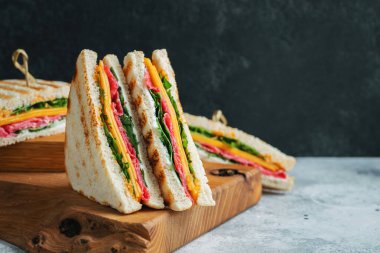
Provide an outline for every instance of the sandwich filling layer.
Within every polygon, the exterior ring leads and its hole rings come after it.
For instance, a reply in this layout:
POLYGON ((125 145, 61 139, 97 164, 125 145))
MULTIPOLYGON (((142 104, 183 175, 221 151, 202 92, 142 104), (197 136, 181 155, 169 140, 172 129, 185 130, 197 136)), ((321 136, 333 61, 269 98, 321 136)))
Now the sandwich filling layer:
POLYGON ((280 164, 273 162, 269 156, 263 156, 255 149, 235 139, 221 135, 219 132, 212 132, 202 128, 193 126, 190 126, 191 135, 196 143, 197 147, 212 155, 224 160, 258 168, 262 173, 264 175, 285 179, 287 176, 284 168, 280 164))
POLYGON ((118 78, 114 71, 105 66, 101 60, 97 68, 100 93, 100 99, 102 106, 102 112, 101 117, 108 143, 117 162, 126 178, 126 187, 128 190, 137 201, 147 201, 150 197, 150 195, 144 179, 144 173, 140 166, 140 162, 138 156, 138 144, 133 129, 133 124, 128 111, 124 104, 124 98, 118 83, 118 78))
POLYGON ((67 98, 58 98, 53 100, 36 103, 32 105, 25 106, 21 106, 15 109, 6 117, 0 118, 0 138, 14 137, 23 132, 36 132, 52 127, 57 124, 58 124, 64 119, 67 112, 67 98))
POLYGON ((187 197, 193 201, 197 200, 199 194, 200 186, 199 181, 196 177, 191 163, 190 154, 187 148, 188 143, 187 138, 184 132, 183 124, 181 120, 177 105, 170 92, 171 85, 167 79, 165 73, 161 73, 161 78, 154 66, 149 59, 145 58, 144 61, 146 67, 144 79, 144 84, 149 90, 155 104, 157 123, 160 129, 161 134, 160 138, 167 150, 173 165, 170 169, 174 168, 179 180, 183 187, 187 197))

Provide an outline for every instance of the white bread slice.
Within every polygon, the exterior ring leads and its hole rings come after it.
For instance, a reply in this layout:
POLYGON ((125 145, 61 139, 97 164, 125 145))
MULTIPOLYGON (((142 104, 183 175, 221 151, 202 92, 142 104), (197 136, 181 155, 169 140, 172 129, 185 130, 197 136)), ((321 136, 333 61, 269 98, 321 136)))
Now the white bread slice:
POLYGON ((186 113, 185 112, 185 116, 190 126, 194 126, 203 128, 209 131, 215 131, 223 133, 225 136, 233 138, 239 140, 244 143, 254 148, 263 155, 267 155, 271 157, 273 162, 279 163, 288 171, 292 169, 296 163, 296 159, 293 157, 285 154, 276 148, 256 137, 252 135, 246 133, 238 129, 227 126, 219 122, 215 122, 205 117, 201 116, 197 116, 186 113))
POLYGON ((149 92, 144 83, 144 75, 145 71, 144 56, 143 52, 135 51, 127 54, 127 55, 124 59, 124 68, 123 68, 130 94, 131 94, 134 107, 138 114, 139 121, 139 125, 142 131, 143 136, 147 146, 147 151, 150 163, 160 186, 165 202, 172 210, 179 211, 187 209, 192 206, 192 201, 187 197, 174 169, 168 153, 160 138, 159 126, 156 119, 154 102, 149 92))
POLYGON ((10 145, 19 142, 40 137, 53 135, 57 134, 62 133, 65 131, 65 123, 66 121, 67 120, 63 119, 56 122, 50 127, 46 129, 36 132, 30 132, 26 130, 14 137, 4 138, 0 138, 0 147, 10 145))
POLYGON ((28 86, 26 86, 25 80, 9 79, 11 80, 0 80, 0 117, 4 117, 18 107, 26 105, 30 105, 39 102, 52 100, 56 98, 67 98, 69 92, 70 86, 68 83, 57 81, 49 81, 37 79, 37 83, 32 83, 28 86))
POLYGON ((108 205, 118 210, 123 213, 130 213, 141 209, 142 205, 134 199, 130 192, 126 189, 125 185, 126 179, 113 155, 104 132, 103 125, 100 117, 101 111, 101 104, 99 98, 99 89, 95 79, 95 69, 97 62, 97 54, 90 50, 82 50, 77 60, 75 72, 70 90, 69 99, 66 129, 65 158, 66 171, 71 185, 73 189, 90 198, 104 205, 108 205))
POLYGON ((126 81, 121 67, 117 56, 113 55, 106 55, 104 58, 104 63, 110 68, 112 67, 116 74, 117 75, 119 87, 120 87, 124 97, 125 101, 125 105, 131 117, 134 126, 133 130, 137 140, 138 144, 140 163, 140 167, 144 172, 144 176, 146 184, 150 194, 149 200, 143 203, 148 206, 152 208, 161 209, 165 207, 159 186, 157 180, 154 175, 148 159, 145 142, 143 140, 142 134, 140 129, 136 112, 133 108, 131 101, 131 97, 128 89, 126 86, 126 81))
POLYGON ((197 152, 197 150, 190 133, 187 123, 186 119, 183 112, 182 106, 179 99, 178 89, 173 68, 172 67, 165 48, 160 50, 155 50, 152 55, 152 61, 160 74, 163 70, 167 75, 168 81, 173 85, 170 89, 172 95, 177 105, 180 116, 180 120, 183 124, 183 125, 188 142, 188 150, 190 154, 191 160, 192 165, 195 172, 195 177, 199 180, 200 184, 200 188, 199 195, 197 200, 197 204, 203 206, 211 206, 215 205, 215 201, 213 199, 211 190, 208 184, 208 180, 205 174, 205 170, 197 152))
MULTIPOLYGON (((288 175, 286 179, 276 178, 261 174, 261 178, 262 184, 264 188, 269 189, 284 191, 290 191, 292 188, 294 184, 294 178, 289 176, 288 175)), ((218 157, 210 155, 208 152, 200 148, 198 148, 198 152, 200 157, 203 161, 205 161, 224 164, 232 164, 230 161, 222 159, 218 157)))

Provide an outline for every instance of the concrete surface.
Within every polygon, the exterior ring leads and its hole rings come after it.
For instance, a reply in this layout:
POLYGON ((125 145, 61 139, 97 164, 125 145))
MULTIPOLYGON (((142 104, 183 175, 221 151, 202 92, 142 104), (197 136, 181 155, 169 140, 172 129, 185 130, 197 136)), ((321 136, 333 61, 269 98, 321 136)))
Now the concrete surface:
MULTIPOLYGON (((288 194, 264 194, 259 204, 204 235, 178 250, 176 253, 201 252, 349 252, 380 252, 380 158, 299 158, 297 166, 292 173, 296 178, 295 188, 288 194)), ((0 253, 23 252, 3 242, 0 246, 0 253)))

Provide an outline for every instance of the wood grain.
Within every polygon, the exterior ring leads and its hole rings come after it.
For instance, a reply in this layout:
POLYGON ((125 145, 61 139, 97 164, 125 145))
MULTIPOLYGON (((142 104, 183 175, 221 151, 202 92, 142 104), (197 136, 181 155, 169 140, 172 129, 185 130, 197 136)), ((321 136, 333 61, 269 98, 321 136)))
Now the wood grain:
POLYGON ((23 171, 28 171, 41 172, 48 171, 52 172, 65 170, 64 163, 64 146, 65 134, 59 134, 51 136, 38 138, 18 143, 0 148, 0 172, 23 171))
MULTIPOLYGON (((75 192, 70 188, 65 173, 0 173, 0 239, 10 242, 30 252, 171 252, 234 216, 258 202, 261 196, 261 187, 260 174, 257 170, 247 169, 242 171, 244 175, 236 175, 229 177, 220 177, 207 173, 216 203, 216 207, 204 207, 194 206, 190 210, 179 212, 168 210, 155 210, 147 208, 133 214, 123 215, 111 208, 97 204, 75 192)), ((209 172, 221 165, 207 164, 209 172)))

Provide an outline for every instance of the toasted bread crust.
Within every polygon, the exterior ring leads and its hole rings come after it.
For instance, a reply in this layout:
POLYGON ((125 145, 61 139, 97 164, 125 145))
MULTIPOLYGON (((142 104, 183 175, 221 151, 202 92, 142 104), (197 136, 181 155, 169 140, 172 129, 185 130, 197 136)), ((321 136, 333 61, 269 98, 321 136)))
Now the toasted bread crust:
POLYGON ((0 118, 8 117, 11 112, 18 107, 26 105, 30 105, 36 103, 44 101, 48 101, 52 100, 56 98, 67 98, 69 93, 70 85, 69 83, 57 81, 48 81, 40 79, 36 79, 37 83, 32 83, 28 86, 26 86, 25 80, 8 79, 10 80, 0 80, 0 118))

